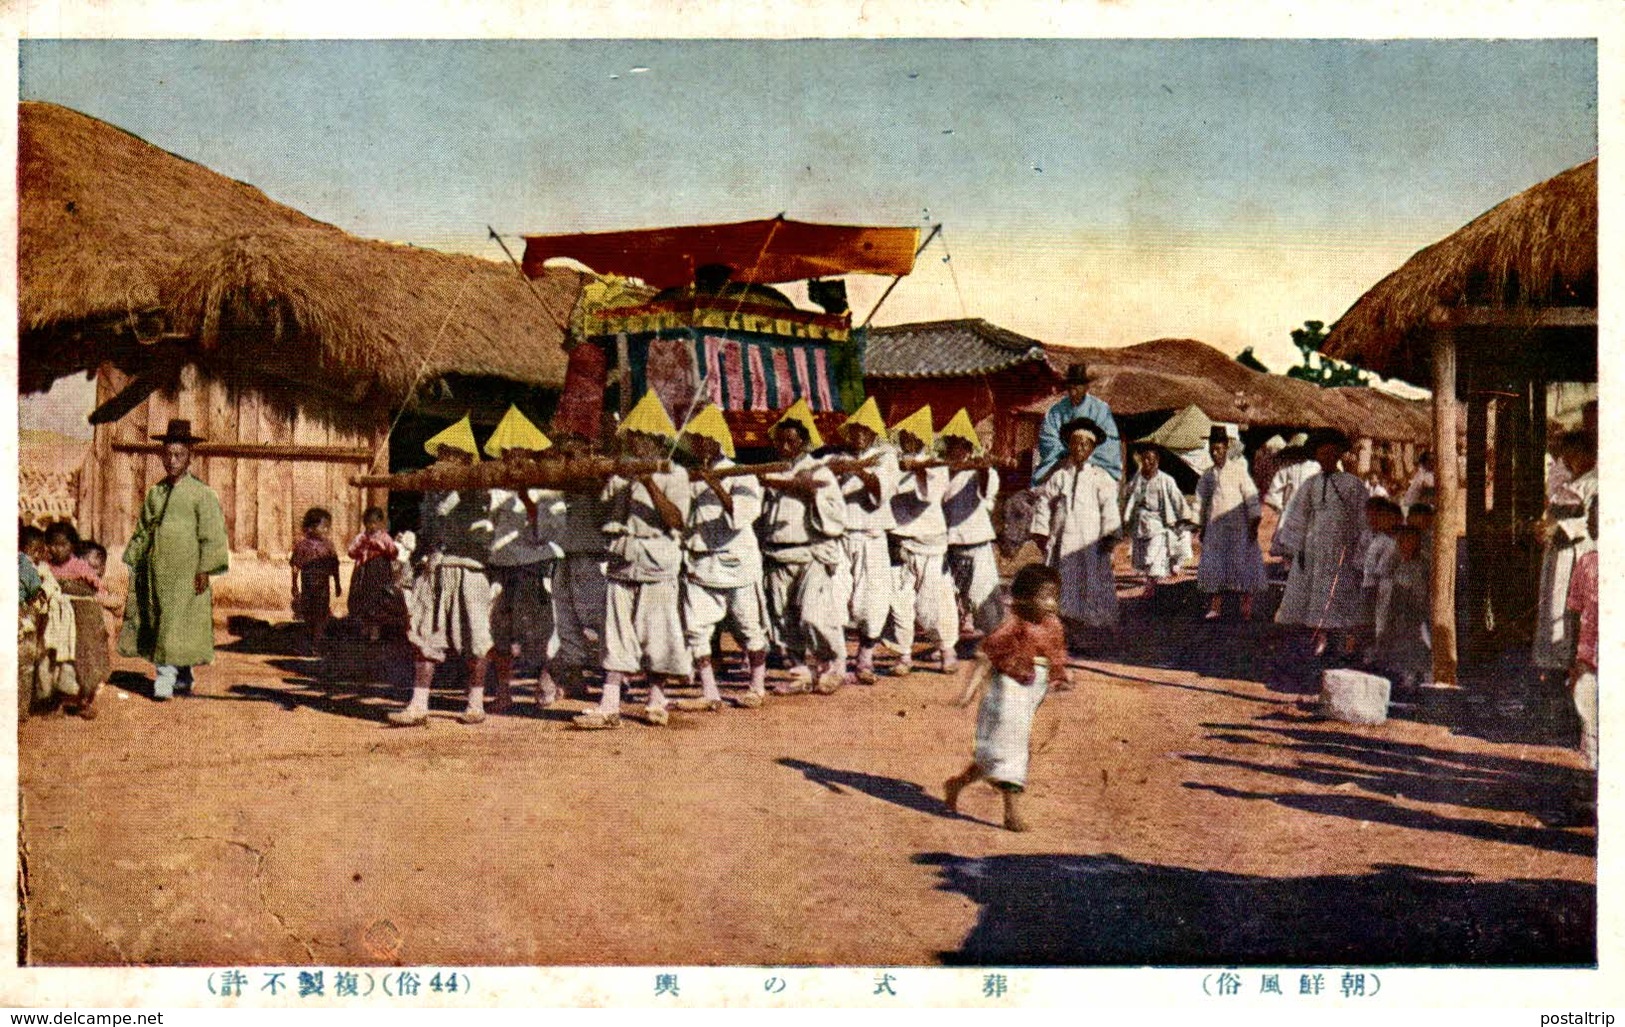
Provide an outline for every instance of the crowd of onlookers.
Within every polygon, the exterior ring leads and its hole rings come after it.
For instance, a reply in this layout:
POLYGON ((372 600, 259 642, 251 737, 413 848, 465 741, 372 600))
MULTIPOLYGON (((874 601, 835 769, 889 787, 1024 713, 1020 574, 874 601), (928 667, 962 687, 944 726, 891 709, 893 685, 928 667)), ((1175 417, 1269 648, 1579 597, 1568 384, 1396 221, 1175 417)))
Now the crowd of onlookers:
POLYGON ((43 526, 19 524, 19 715, 25 716, 34 709, 55 708, 89 719, 96 717, 95 694, 108 672, 110 661, 107 614, 117 612, 122 604, 105 590, 107 551, 99 542, 81 538, 70 521, 56 521, 43 526))

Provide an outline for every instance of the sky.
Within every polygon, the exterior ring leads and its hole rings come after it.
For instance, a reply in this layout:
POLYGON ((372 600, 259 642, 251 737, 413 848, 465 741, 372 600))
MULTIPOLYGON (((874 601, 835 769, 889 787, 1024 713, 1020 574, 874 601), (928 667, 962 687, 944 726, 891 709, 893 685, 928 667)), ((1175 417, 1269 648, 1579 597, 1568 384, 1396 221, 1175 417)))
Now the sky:
MULTIPOLYGON (((1597 48, 1590 40, 1003 40, 284 42, 23 40, 20 55, 20 96, 68 105, 265 191, 272 198, 360 235, 502 258, 485 228, 517 236, 766 217, 945 228, 874 319, 879 324, 972 315, 1052 343, 1117 347, 1160 337, 1198 338, 1232 354, 1249 346, 1276 371, 1297 360, 1288 333, 1308 318, 1331 323, 1368 288, 1411 255, 1509 196, 1597 153, 1597 48)), ((865 315, 887 282, 853 280, 853 309, 865 315)))

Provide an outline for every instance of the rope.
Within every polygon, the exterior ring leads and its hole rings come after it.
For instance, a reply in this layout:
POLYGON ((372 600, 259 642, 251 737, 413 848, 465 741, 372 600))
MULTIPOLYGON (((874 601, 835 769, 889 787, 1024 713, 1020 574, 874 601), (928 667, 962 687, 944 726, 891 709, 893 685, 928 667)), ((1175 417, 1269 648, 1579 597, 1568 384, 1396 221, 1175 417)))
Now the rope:
MULTIPOLYGON (((471 267, 471 274, 466 277, 452 303, 449 307, 429 346, 406 394, 409 401, 415 395, 430 362, 438 347, 452 316, 460 304, 474 275, 471 267)), ((387 470, 387 464, 380 468, 379 461, 386 454, 393 432, 406 412, 407 404, 403 402, 375 451, 370 467, 375 470, 387 470)))

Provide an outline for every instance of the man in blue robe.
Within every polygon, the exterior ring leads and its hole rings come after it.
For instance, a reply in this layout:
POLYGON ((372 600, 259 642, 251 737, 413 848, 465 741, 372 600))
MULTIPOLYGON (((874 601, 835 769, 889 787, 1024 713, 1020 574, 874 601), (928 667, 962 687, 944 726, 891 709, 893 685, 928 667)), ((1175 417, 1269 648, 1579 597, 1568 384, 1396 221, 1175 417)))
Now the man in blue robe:
POLYGON ((1120 481, 1123 472, 1119 433, 1109 406, 1104 400, 1089 394, 1087 368, 1083 363, 1069 365, 1066 374, 1067 392, 1051 406, 1040 427, 1032 481, 1034 488, 1042 484, 1060 465, 1067 453, 1066 441, 1061 434, 1061 427, 1074 419, 1085 418, 1102 427, 1106 434, 1088 461, 1104 469, 1115 481, 1120 481))

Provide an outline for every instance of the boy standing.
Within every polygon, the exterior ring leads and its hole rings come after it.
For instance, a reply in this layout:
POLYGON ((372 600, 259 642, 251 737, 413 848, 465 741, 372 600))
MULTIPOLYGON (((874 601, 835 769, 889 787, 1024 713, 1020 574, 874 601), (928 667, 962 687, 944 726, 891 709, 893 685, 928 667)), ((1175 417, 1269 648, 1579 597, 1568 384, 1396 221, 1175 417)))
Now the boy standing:
POLYGON ((706 711, 720 709, 721 701, 713 660, 712 640, 721 621, 730 617, 747 655, 751 683, 738 704, 749 709, 761 706, 765 699, 767 638, 763 623, 762 558, 754 527, 763 510, 762 484, 751 474, 719 479, 712 473, 734 466, 735 445, 721 410, 710 403, 683 427, 684 438, 701 465, 694 477, 685 543, 682 606, 687 642, 702 690, 699 706, 706 711))
MULTIPOLYGON (((689 513, 690 483, 684 468, 674 464, 669 471, 630 478, 612 475, 602 495, 610 517, 601 530, 609 537, 604 635, 604 687, 598 708, 573 719, 574 726, 588 730, 619 726, 621 691, 628 677, 647 669, 649 677, 646 719, 651 726, 663 726, 670 720, 662 682, 687 682, 693 667, 684 639, 678 581, 682 566, 681 534, 689 513)), ((676 438, 676 430, 656 394, 650 389, 619 427, 628 456, 635 460, 659 460, 676 438)))
MULTIPOLYGON (((947 527, 942 504, 950 479, 946 466, 919 466, 901 475, 891 504, 895 525, 890 534, 897 540, 898 557, 892 615, 900 659, 891 672, 899 677, 911 672, 916 628, 922 623, 937 635, 941 671, 949 674, 958 667, 955 651, 959 630, 957 605, 943 563, 947 550, 947 527)), ((908 461, 923 462, 933 438, 930 406, 925 406, 892 428, 898 446, 908 461)), ((860 680, 863 672, 860 653, 860 680)))
POLYGON ((846 671, 846 590, 850 588, 850 572, 842 542, 847 505, 834 474, 807 452, 822 442, 807 404, 797 400, 773 427, 770 435, 780 458, 791 465, 786 475, 763 478, 764 508, 759 524, 766 572, 764 583, 770 631, 775 645, 791 659, 790 682, 775 689, 783 695, 815 688, 822 694, 832 693, 842 685, 846 671))

